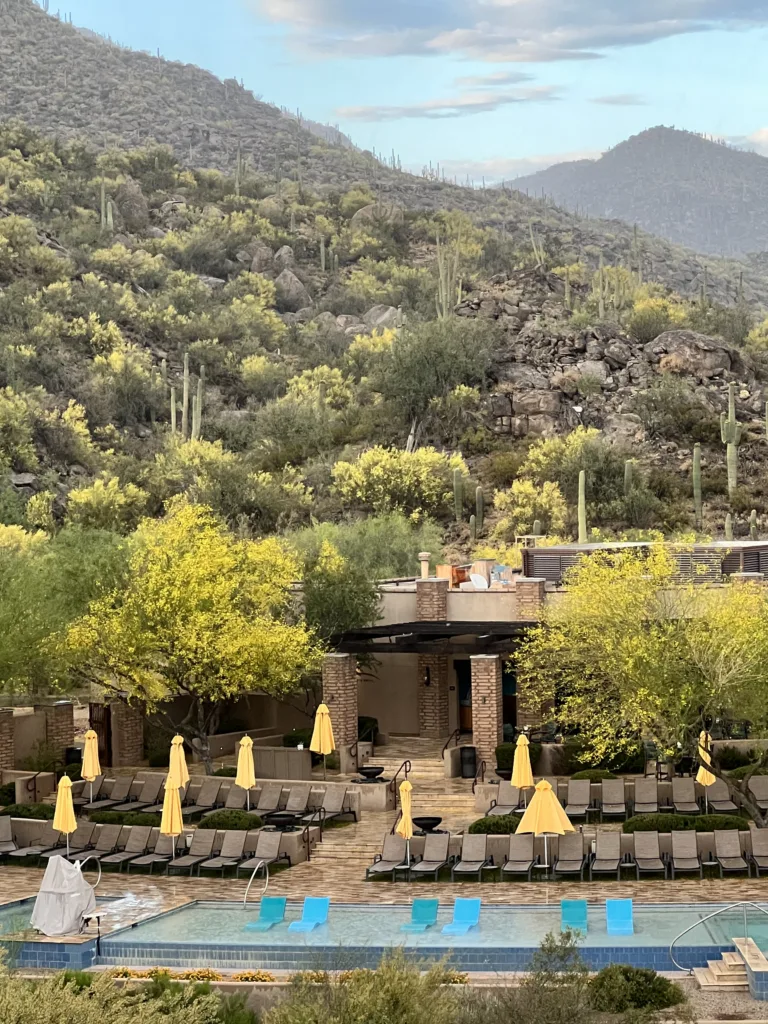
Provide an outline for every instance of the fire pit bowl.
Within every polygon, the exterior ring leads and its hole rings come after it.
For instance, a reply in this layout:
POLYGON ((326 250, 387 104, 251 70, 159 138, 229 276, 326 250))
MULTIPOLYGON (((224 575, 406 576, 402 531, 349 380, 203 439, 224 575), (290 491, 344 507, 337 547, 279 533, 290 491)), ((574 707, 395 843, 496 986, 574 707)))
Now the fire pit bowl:
POLYGON ((421 816, 413 818, 413 823, 416 829, 427 833, 435 831, 442 822, 442 818, 435 816, 421 816))
POLYGON ((358 771, 361 776, 366 779, 377 779, 383 772, 385 767, 368 765, 359 768, 358 771))
POLYGON ((289 831, 294 829, 300 816, 297 813, 285 811, 278 811, 265 815, 265 823, 279 831, 289 831))

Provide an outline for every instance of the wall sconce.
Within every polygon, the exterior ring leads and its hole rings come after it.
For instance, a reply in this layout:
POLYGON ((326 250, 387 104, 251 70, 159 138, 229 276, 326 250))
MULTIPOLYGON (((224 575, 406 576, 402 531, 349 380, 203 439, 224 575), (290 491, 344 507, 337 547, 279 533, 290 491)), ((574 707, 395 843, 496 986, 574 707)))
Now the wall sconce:
POLYGON ((426 667, 424 673, 424 686, 428 688, 431 684, 431 671, 429 667, 426 667))

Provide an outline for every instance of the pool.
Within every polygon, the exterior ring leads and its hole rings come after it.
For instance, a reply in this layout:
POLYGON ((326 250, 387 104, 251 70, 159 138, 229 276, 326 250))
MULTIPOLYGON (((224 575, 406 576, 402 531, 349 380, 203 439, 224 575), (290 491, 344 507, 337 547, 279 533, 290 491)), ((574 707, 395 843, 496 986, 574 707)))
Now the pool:
MULTIPOLYGON (((441 929, 452 917, 452 905, 441 907, 437 926, 422 934, 406 935, 399 930, 410 917, 410 906, 332 904, 327 924, 309 933, 289 933, 287 923, 300 917, 301 904, 289 904, 285 922, 266 933, 246 930, 246 924, 258 915, 258 904, 245 909, 241 903, 195 902, 116 932, 102 939, 100 963, 145 966, 242 968, 246 966, 279 969, 345 969, 358 966, 374 967, 387 952, 400 947, 410 959, 427 960, 449 957, 452 966, 469 971, 525 971, 533 954, 547 934, 560 931, 560 906, 487 906, 482 909, 480 926, 461 938, 443 935, 441 929)), ((688 926, 696 926, 675 948, 677 960, 686 967, 702 966, 733 948, 732 937, 744 935, 743 911, 731 911, 709 921, 702 920, 728 904, 695 904, 661 905, 635 904, 633 936, 617 937, 607 935, 604 904, 589 907, 588 932, 580 944, 584 960, 595 969, 613 961, 673 971, 668 951, 670 943, 688 926)), ((768 917, 750 909, 747 933, 768 950, 768 917)))

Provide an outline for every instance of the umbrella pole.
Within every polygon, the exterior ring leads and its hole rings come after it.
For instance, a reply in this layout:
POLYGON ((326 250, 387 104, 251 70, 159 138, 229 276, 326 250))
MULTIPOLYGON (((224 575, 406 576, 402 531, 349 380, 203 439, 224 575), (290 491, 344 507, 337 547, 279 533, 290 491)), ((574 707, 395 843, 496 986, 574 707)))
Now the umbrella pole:
POLYGON ((406 868, 410 869, 410 839, 407 839, 406 844, 406 868))
POLYGON ((90 784, 90 801, 92 804, 93 800, 93 781, 91 781, 90 784))
POLYGON ((246 790, 247 802, 247 810, 249 813, 250 807, 250 790, 246 790))
POLYGON ((70 851, 69 842, 69 835, 67 832, 66 839, 66 853, 68 859, 70 851))
POLYGON ((323 757, 324 773, 324 780, 328 779, 327 778, 327 769, 326 760, 326 756, 324 753, 323 757))
POLYGON ((544 866, 548 875, 549 871, 548 858, 548 838, 546 834, 544 836, 544 866))

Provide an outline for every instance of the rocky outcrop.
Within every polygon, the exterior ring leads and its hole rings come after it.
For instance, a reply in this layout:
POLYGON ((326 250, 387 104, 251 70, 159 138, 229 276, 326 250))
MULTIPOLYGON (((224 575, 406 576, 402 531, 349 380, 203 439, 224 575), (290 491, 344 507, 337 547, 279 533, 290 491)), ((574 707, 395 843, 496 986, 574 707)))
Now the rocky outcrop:
POLYGON ((311 297, 305 286, 292 270, 285 268, 276 279, 275 284, 279 308, 284 311, 295 312, 310 306, 312 301, 311 297))

